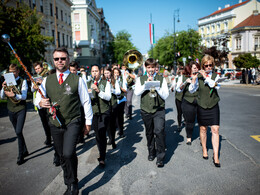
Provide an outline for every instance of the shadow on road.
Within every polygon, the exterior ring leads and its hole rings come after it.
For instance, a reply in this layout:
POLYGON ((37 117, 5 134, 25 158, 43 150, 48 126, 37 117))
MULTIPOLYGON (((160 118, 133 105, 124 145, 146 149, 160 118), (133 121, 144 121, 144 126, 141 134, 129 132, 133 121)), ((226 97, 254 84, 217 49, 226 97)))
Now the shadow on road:
POLYGON ((0 145, 13 142, 18 138, 16 137, 11 137, 13 138, 9 138, 0 140, 0 145))
POLYGON ((125 136, 123 139, 118 139, 117 146, 116 150, 107 150, 106 168, 101 168, 97 166, 86 176, 79 182, 79 189, 84 188, 85 185, 94 178, 101 174, 103 174, 101 178, 95 183, 89 186, 82 190, 82 195, 88 194, 93 191, 97 189, 111 180, 122 167, 127 165, 133 161, 136 158, 137 154, 135 151, 136 147, 133 145, 143 140, 139 132, 143 131, 142 121, 136 119, 140 119, 140 110, 135 110, 133 114, 133 120, 126 120, 125 123, 126 124, 124 132, 125 136))
POLYGON ((29 158, 26 158, 26 161, 33 159, 48 153, 54 150, 53 147, 50 147, 50 148, 47 146, 40 148, 34 151, 29 154, 29 158), (47 149, 48 147, 49 149, 38 154, 35 153, 37 153, 45 149, 47 149), (31 156, 34 154, 35 154, 37 155, 31 156))

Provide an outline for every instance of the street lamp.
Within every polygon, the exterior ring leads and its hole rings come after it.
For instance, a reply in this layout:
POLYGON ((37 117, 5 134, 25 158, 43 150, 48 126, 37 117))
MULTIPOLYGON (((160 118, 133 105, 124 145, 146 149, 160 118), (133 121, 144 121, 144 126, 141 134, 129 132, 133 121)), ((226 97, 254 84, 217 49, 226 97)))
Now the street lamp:
POLYGON ((174 62, 173 63, 174 71, 176 74, 177 66, 176 57, 175 44, 176 46, 175 39, 176 35, 175 34, 175 17, 178 17, 177 23, 178 22, 180 22, 179 18, 179 9, 175 9, 177 10, 174 10, 173 18, 173 22, 174 34, 174 46, 173 44, 174 50, 173 48, 174 52, 173 50, 174 54, 174 62))

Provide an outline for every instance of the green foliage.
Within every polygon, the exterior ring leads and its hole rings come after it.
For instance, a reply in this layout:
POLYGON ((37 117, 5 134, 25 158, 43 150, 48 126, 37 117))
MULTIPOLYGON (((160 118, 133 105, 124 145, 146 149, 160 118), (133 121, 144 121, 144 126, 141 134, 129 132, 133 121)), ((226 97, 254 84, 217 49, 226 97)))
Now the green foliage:
POLYGON ((260 60, 259 60, 254 56, 253 56, 249 53, 244 53, 246 54, 241 54, 237 57, 235 57, 233 61, 234 65, 238 68, 244 68, 259 67, 260 65, 260 60))
POLYGON ((115 62, 120 63, 124 62, 123 61, 124 54, 129 50, 132 49, 136 49, 136 48, 131 41, 131 36, 126 30, 122 30, 117 33, 114 42, 112 44, 113 49, 114 57, 115 62))
MULTIPOLYGON (((32 10, 28 6, 24 5, 19 6, 18 8, 8 7, 1 2, 0 5, 0 35, 4 34, 8 34, 11 38, 10 42, 16 52, 21 59, 24 64, 30 71, 31 64, 36 61, 43 60, 44 58, 45 47, 52 42, 52 37, 48 37, 41 34, 41 24, 43 16, 41 14, 37 13, 36 9, 32 10)), ((1 51, 0 56, 0 70, 6 69, 10 63, 15 63, 19 64, 16 58, 12 53, 10 48, 7 43, 0 41, 0 48, 1 51)))
MULTIPOLYGON (((175 43, 175 51, 176 55, 179 51, 181 55, 182 56, 177 56, 176 58, 178 62, 182 62, 182 61, 184 57, 188 60, 190 56, 194 61, 197 58, 201 59, 202 55, 202 50, 200 45, 201 39, 201 38, 198 32, 192 29, 187 30, 189 31, 181 31, 177 33, 176 32, 175 43)), ((166 35, 158 40, 153 49, 153 58, 158 59, 160 64, 171 66, 173 65, 174 57, 174 34, 169 34, 168 32, 166 35)), ((152 52, 150 49, 149 53, 150 57, 152 52)))

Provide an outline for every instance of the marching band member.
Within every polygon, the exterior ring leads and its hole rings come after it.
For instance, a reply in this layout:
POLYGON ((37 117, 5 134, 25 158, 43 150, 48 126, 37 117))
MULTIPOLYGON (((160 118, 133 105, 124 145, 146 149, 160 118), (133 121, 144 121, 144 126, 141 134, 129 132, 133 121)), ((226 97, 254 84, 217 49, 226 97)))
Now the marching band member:
POLYGON ((90 131, 93 116, 90 99, 88 93, 86 85, 82 79, 76 75, 69 72, 69 55, 67 49, 63 47, 55 49, 53 53, 53 59, 56 70, 56 73, 51 74, 44 79, 41 86, 42 91, 47 98, 42 98, 38 91, 36 97, 37 106, 39 109, 44 108, 49 108, 51 116, 49 117, 51 132, 55 148, 61 159, 61 164, 64 174, 64 182, 67 187, 65 194, 79 194, 77 173, 78 161, 76 151, 77 140, 80 132, 81 118, 80 105, 84 107, 85 119, 86 133, 90 131), (60 120, 61 126, 59 123, 60 120))
POLYGON ((107 143, 106 134, 109 123, 110 117, 110 108, 111 90, 111 86, 109 82, 101 79, 101 74, 100 69, 98 65, 93 65, 91 69, 91 73, 93 80, 89 81, 87 84, 89 93, 92 93, 91 102, 93 113, 93 119, 92 126, 95 132, 96 136, 96 140, 99 151, 99 155, 100 155, 98 159, 100 168, 105 166, 106 149, 107 145, 107 143))
POLYGON ((208 126, 211 126, 212 139, 213 151, 213 162, 216 167, 220 167, 219 156, 219 132, 220 112, 218 103, 220 100, 217 90, 221 86, 215 82, 220 78, 218 74, 212 72, 214 65, 214 58, 209 55, 205 55, 202 59, 201 64, 201 68, 200 75, 197 74, 192 76, 192 82, 189 87, 190 93, 194 93, 198 89, 198 121, 200 128, 200 140, 202 145, 203 153, 203 158, 208 160, 208 155, 206 145, 207 134, 207 130, 208 126))
POLYGON ((124 110, 126 99, 125 94, 127 91, 127 84, 125 79, 121 76, 121 72, 118 68, 114 68, 112 71, 112 75, 114 78, 119 84, 120 90, 120 95, 117 95, 117 117, 116 115, 117 122, 117 126, 119 130, 118 134, 120 138, 123 138, 124 136, 124 131, 123 133, 124 125, 124 110))
POLYGON ((7 99, 7 106, 9 118, 15 130, 16 136, 17 134, 18 144, 18 153, 17 164, 20 165, 24 163, 24 158, 29 155, 23 134, 23 130, 24 124, 26 117, 26 102, 28 87, 27 82, 26 80, 19 77, 19 69, 16 64, 10 64, 8 71, 9 73, 13 73, 17 84, 16 87, 21 94, 17 94, 13 89, 9 90, 4 90, 8 87, 5 80, 2 84, 1 95, 1 99, 3 99, 6 95, 7 99))
POLYGON ((148 154, 148 161, 153 161, 157 156, 157 161, 156 163, 157 167, 164 167, 165 149, 165 101, 169 94, 166 80, 162 76, 155 74, 155 69, 157 62, 153 58, 149 58, 145 61, 145 65, 148 75, 144 75, 138 78, 136 82, 136 85, 134 93, 138 96, 141 95, 141 115, 145 125, 147 142, 149 156, 148 154), (145 81, 154 81, 152 80, 160 81, 160 87, 156 87, 154 93, 157 95, 153 97, 149 96, 152 89, 145 89, 145 81))
POLYGON ((178 124, 177 131, 180 132, 181 132, 181 128, 182 116, 183 115, 182 110, 182 105, 181 107, 183 96, 183 92, 179 92, 176 90, 176 86, 178 86, 182 83, 184 79, 183 74, 183 66, 180 66, 177 72, 177 75, 174 80, 171 88, 173 93, 174 90, 175 92, 175 101, 177 112, 177 120, 178 124))
POLYGON ((182 83, 176 87, 177 92, 183 92, 182 106, 182 110, 185 121, 185 125, 187 140, 186 144, 191 146, 191 140, 194 126, 197 112, 197 103, 198 91, 191 93, 189 91, 189 86, 191 82, 191 76, 195 74, 199 71, 200 67, 198 63, 193 61, 192 60, 189 64, 185 66, 184 73, 183 72, 184 78, 184 83, 182 83))

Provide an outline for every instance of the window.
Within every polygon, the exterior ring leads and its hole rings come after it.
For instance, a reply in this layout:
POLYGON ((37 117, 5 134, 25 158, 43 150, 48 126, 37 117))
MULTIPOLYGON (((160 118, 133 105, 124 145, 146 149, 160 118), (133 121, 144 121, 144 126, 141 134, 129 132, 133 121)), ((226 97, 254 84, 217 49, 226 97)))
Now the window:
POLYGON ((210 27, 208 25, 207 30, 207 34, 211 33, 210 32, 210 27))
POLYGON ((70 46, 72 49, 72 37, 70 35, 70 46))
POLYGON ((60 32, 58 32, 58 47, 60 47, 60 32))
POLYGON ((53 15, 52 3, 50 3, 50 16, 54 16, 53 15))
POLYGON ((79 13, 74 13, 74 21, 75 23, 79 23, 80 21, 79 17, 79 13))
POLYGON ((33 0, 33 8, 37 7, 36 6, 36 0, 33 0))
POLYGON ((65 20, 65 23, 67 23, 67 13, 65 13, 65 18, 64 16, 65 20))
POLYGON ((55 32, 56 31, 52 30, 53 43, 54 45, 55 43, 55 32))
POLYGON ((228 29, 228 22, 224 22, 224 30, 227 31, 228 29))
POLYGON ((236 44, 236 49, 239 50, 241 49, 241 37, 237 37, 235 42, 236 44))
POLYGON ((220 32, 220 24, 217 24, 217 32, 220 32))
POLYGON ((213 25, 211 26, 212 30, 212 34, 216 33, 215 32, 215 25, 213 25))
POLYGON ((58 7, 56 7, 56 17, 58 20, 58 7))
POLYGON ((63 11, 61 9, 61 21, 63 21, 63 11))
POLYGON ((71 17, 68 13, 68 24, 71 25, 71 17))
POLYGON ((66 40, 67 38, 66 42, 67 44, 66 45, 68 48, 69 44, 69 39, 67 34, 67 36, 66 40))
POLYGON ((62 35, 63 46, 65 46, 65 36, 63 32, 62 35))
POLYGON ((255 49, 260 48, 260 34, 259 36, 255 36, 255 44, 254 45, 255 49))
POLYGON ((75 31, 75 40, 78 41, 80 40, 80 31, 75 31))
POLYGON ((43 14, 43 0, 40 0, 40 10, 43 14))

